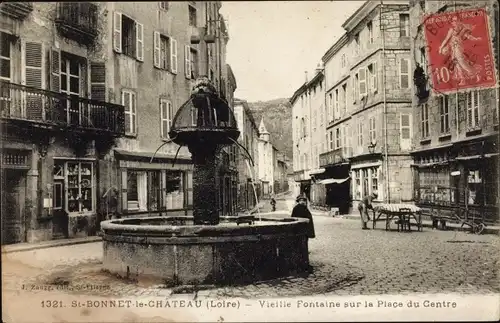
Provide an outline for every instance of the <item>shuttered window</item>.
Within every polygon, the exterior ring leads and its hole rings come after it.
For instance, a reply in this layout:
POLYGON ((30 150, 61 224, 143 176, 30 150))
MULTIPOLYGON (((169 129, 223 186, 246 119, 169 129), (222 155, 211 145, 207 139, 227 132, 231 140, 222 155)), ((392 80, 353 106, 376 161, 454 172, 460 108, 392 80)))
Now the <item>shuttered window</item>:
POLYGON ((400 74, 400 85, 401 89, 405 89, 409 88, 409 64, 409 59, 404 58, 400 58, 400 69, 399 67, 400 74))
POLYGON ((191 51, 190 46, 186 45, 185 48, 184 54, 185 60, 185 75, 187 79, 191 78, 191 51))
POLYGON ((411 147, 411 139, 412 133, 411 128, 411 115, 409 114, 402 114, 404 113, 400 114, 400 148, 403 150, 409 150, 411 147))
MULTIPOLYGON (((44 52, 42 43, 38 42, 27 42, 24 43, 24 84, 27 86, 42 89, 44 88, 44 52)), ((43 119, 43 97, 34 93, 26 93, 26 117, 29 119, 43 119)))
POLYGON ((170 101, 165 99, 160 99, 160 105, 161 125, 160 123, 161 131, 161 138, 164 139, 168 139, 169 137, 168 133, 170 130, 172 124, 173 114, 173 109, 172 105, 170 101))
POLYGON ((61 88, 61 75, 60 77, 61 69, 61 55, 60 51, 56 49, 52 49, 50 52, 50 90, 56 92, 60 92, 61 88))
POLYGON ((9 35, 5 33, 0 33, 1 40, 0 53, 0 79, 8 81, 11 81, 11 41, 9 35))
POLYGON ((480 91, 476 90, 469 92, 466 94, 467 98, 467 126, 469 129, 479 127, 479 119, 480 91))
POLYGON ((358 73, 359 77, 359 92, 360 98, 364 97, 367 93, 367 77, 366 68, 361 68, 358 73))
POLYGON ((92 62, 90 66, 91 94, 91 99, 106 102, 106 74, 105 63, 99 62, 92 62))
POLYGON ((113 17, 113 48, 115 52, 124 54, 131 57, 135 58, 139 61, 144 61, 144 28, 142 24, 126 16, 119 12, 115 11, 113 17))
POLYGON ((126 134, 131 135, 135 135, 137 131, 136 120, 136 95, 134 92, 127 90, 122 90, 122 104, 125 108, 125 130, 126 134))
POLYGON ((171 72, 175 74, 177 74, 178 70, 178 63, 177 44, 177 40, 173 38, 170 38, 170 44, 171 68, 171 72))

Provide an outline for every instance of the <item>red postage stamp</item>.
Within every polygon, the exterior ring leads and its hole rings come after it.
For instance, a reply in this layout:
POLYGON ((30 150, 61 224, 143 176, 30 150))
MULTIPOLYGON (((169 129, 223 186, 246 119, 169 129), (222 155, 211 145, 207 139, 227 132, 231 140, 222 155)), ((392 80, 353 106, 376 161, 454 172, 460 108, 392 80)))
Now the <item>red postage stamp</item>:
POLYGON ((487 13, 484 8, 468 10, 428 15, 424 19, 424 24, 429 66, 430 79, 434 90, 443 94, 458 91, 480 88, 488 88, 496 86, 496 78, 494 60, 487 13))

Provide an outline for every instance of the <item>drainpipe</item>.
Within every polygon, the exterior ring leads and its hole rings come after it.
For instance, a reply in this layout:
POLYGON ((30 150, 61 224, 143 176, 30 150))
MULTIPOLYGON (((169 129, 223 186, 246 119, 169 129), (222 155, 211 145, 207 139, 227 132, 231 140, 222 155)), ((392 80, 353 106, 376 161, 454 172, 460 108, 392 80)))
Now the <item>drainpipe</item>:
MULTIPOLYGON (((500 87, 499 82, 500 72, 500 38, 498 35, 500 32, 500 20, 497 19, 495 29, 496 38, 495 36, 496 44, 493 45, 496 46, 497 54, 497 62, 496 66, 497 72, 497 87, 495 92, 496 100, 496 108, 498 112, 500 105, 500 87)), ((500 0, 497 0, 497 7, 496 9, 498 18, 500 15, 500 0)), ((498 185, 497 204, 500 200, 500 185, 498 185)), ((498 169, 500 169, 500 158, 497 156, 498 169)), ((500 143, 500 131, 498 131, 498 143, 500 143)), ((500 116, 497 112, 497 123, 499 123, 500 116)))
POLYGON ((389 175, 388 158, 388 140, 387 109, 386 94, 386 90, 385 83, 386 85, 385 64, 386 57, 385 44, 385 31, 382 25, 382 14, 384 5, 382 0, 380 2, 380 7, 379 22, 380 28, 382 35, 382 73, 383 95, 384 117, 384 131, 385 141, 384 150, 385 166, 386 196, 387 202, 390 203, 389 175))
MULTIPOLYGON (((458 103, 459 97, 458 92, 456 92, 455 95, 455 110, 456 134, 456 140, 459 140, 459 102, 458 103)), ((453 1, 454 11, 456 11, 456 1, 453 1)))

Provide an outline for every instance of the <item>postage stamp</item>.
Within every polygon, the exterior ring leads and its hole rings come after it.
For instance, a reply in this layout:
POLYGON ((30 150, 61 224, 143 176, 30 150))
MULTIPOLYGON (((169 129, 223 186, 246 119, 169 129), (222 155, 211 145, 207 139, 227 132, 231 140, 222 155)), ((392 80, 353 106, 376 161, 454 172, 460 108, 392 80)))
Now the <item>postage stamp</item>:
POLYGON ((490 88, 495 86, 497 81, 495 76, 494 59, 490 34, 488 16, 484 8, 466 10, 434 14, 424 17, 425 35, 430 65, 432 67, 430 79, 435 90, 442 93, 448 93, 456 91, 480 88, 490 88))

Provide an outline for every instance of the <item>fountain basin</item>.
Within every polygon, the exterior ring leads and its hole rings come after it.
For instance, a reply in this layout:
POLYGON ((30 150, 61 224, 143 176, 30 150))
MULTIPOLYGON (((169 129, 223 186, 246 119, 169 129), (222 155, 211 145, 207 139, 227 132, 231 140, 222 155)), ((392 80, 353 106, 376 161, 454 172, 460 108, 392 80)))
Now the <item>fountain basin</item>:
POLYGON ((104 221, 100 224, 103 234, 103 267, 110 272, 131 279, 158 279, 169 285, 224 284, 239 284, 293 275, 309 269, 307 226, 309 220, 293 218, 273 219, 263 218, 253 224, 236 224, 237 217, 221 217, 221 225, 192 225, 194 217, 184 216, 131 218, 104 221))

